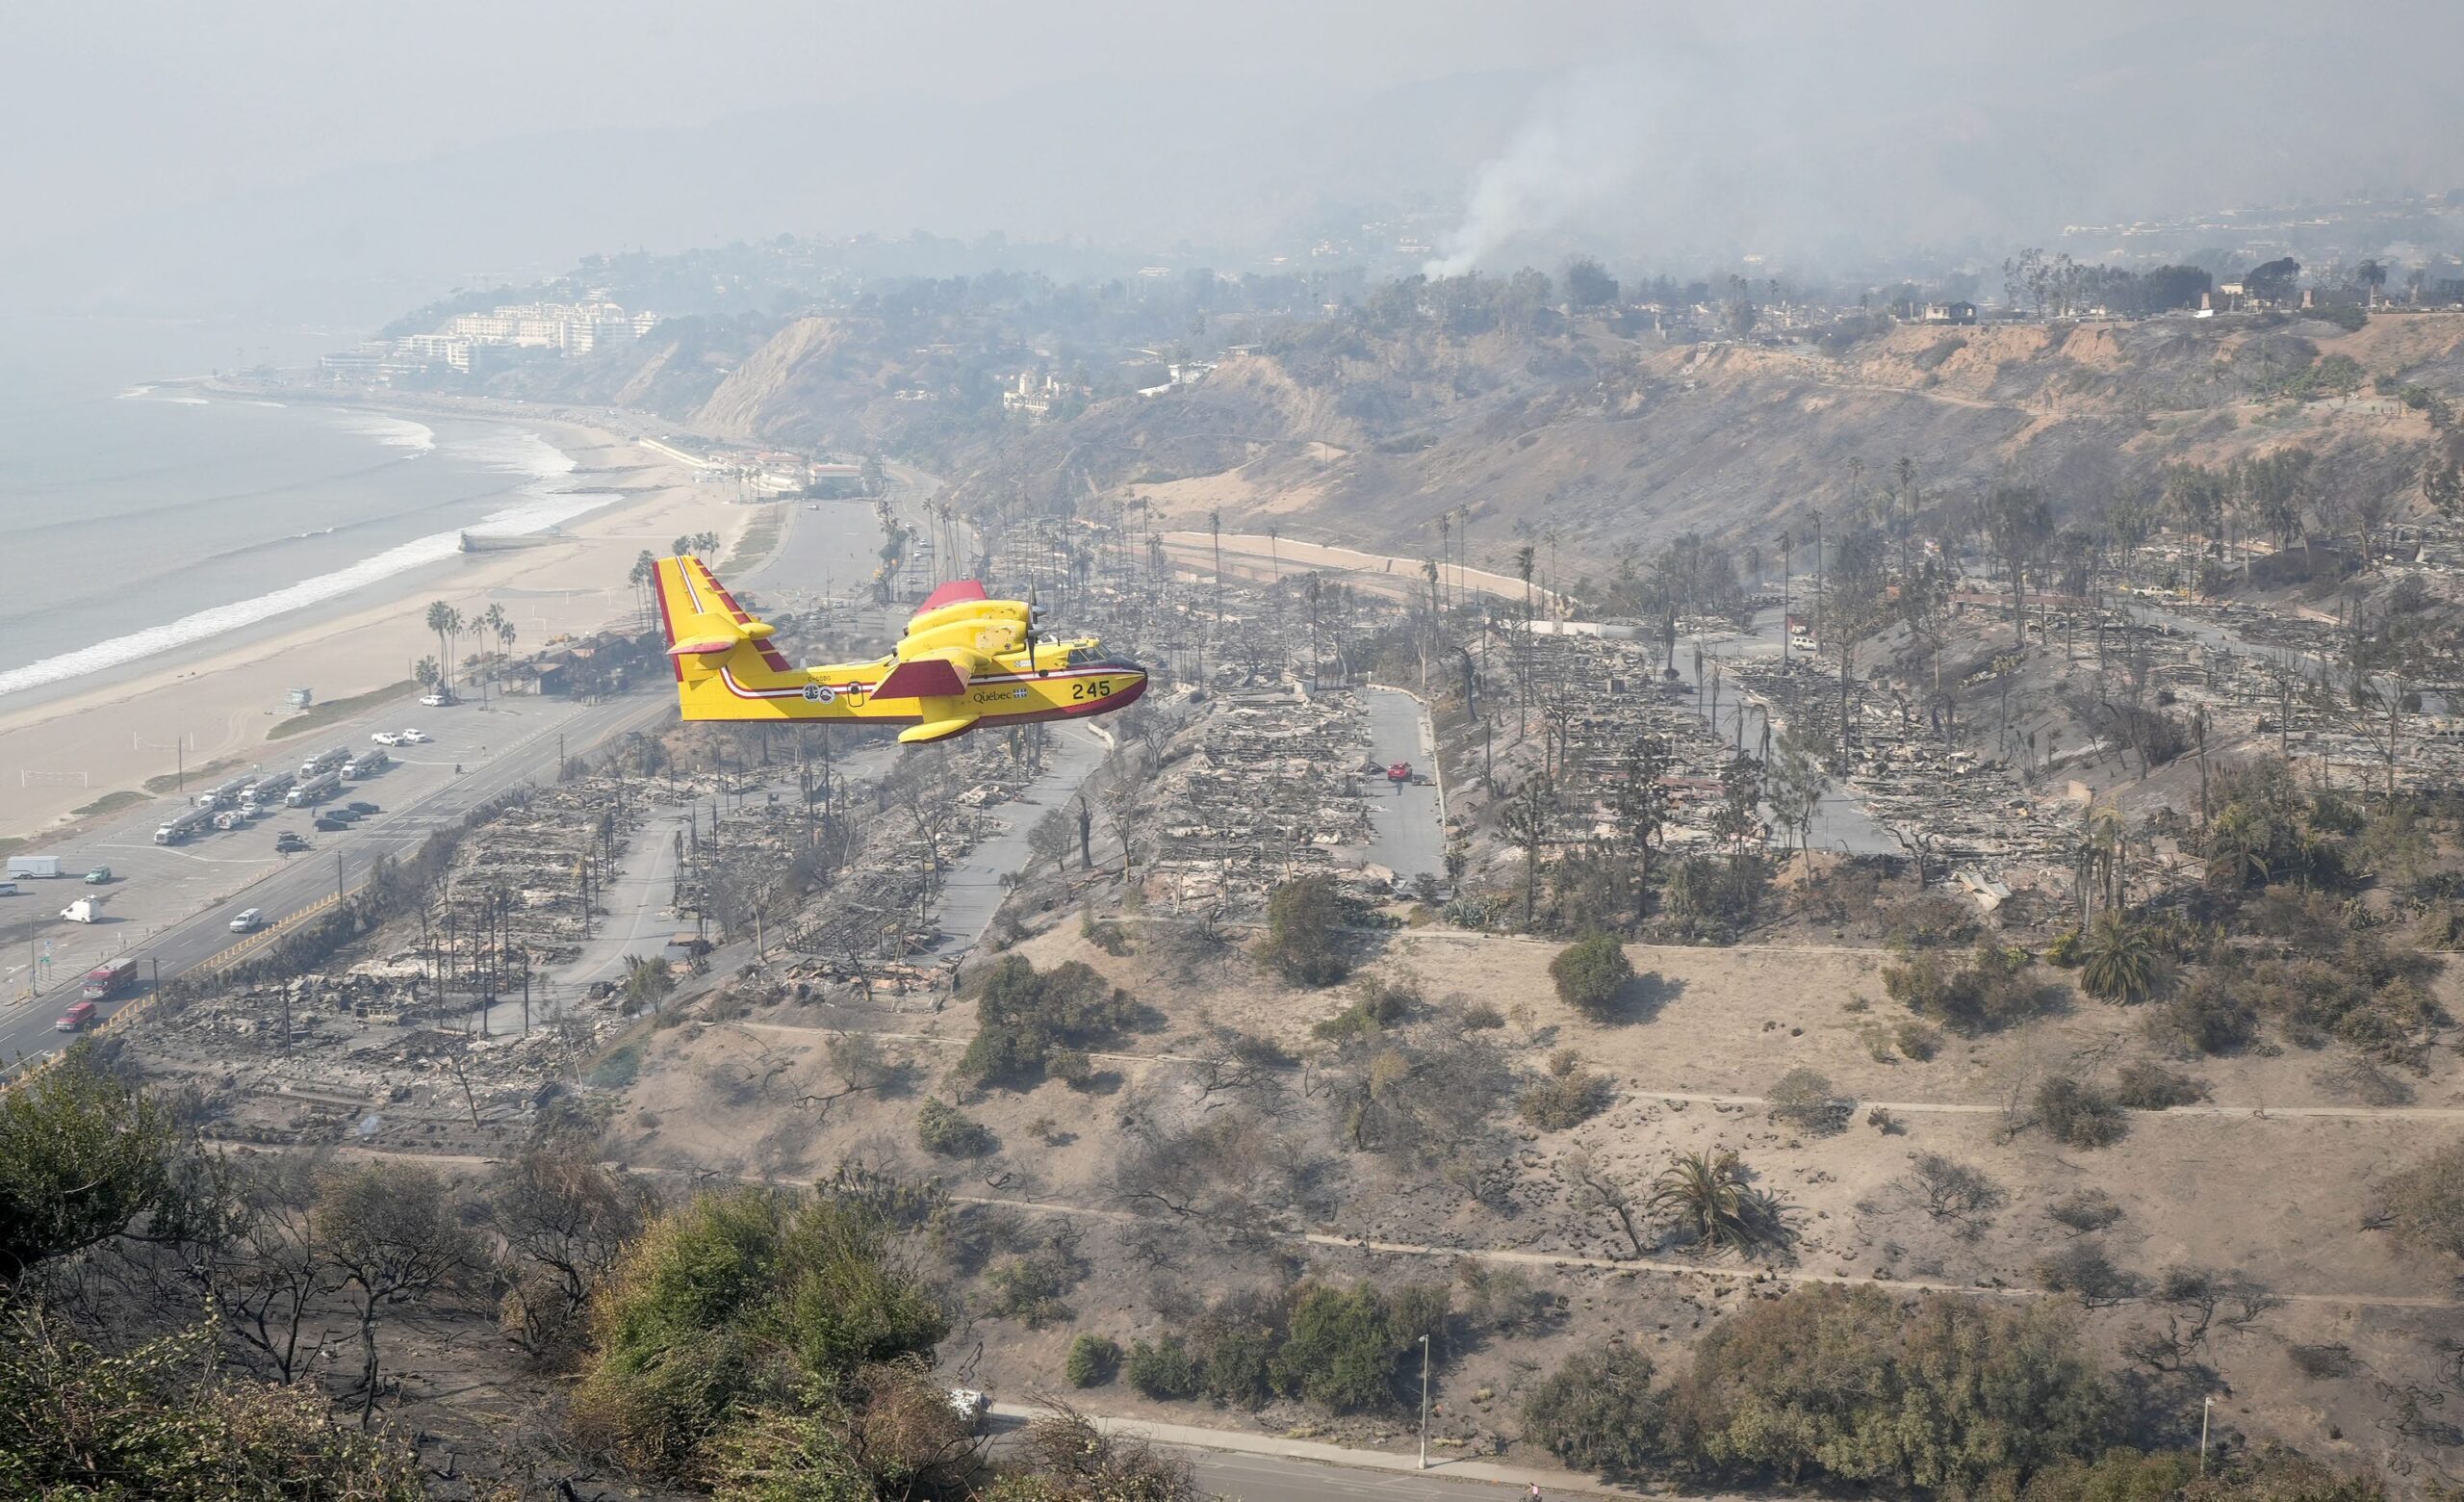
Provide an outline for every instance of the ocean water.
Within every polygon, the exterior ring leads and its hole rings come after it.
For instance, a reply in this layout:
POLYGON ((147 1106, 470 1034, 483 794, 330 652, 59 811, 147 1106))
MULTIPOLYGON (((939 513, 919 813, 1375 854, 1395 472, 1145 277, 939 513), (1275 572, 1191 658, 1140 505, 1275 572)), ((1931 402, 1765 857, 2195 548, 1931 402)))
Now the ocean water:
POLYGON ((194 646, 451 557, 460 532, 517 534, 550 530, 612 499, 577 485, 569 459, 537 434, 512 424, 444 418, 412 419, 349 408, 195 394, 176 381, 264 362, 298 366, 354 337, 346 332, 119 321, 0 319, 0 705, 8 696, 194 646))

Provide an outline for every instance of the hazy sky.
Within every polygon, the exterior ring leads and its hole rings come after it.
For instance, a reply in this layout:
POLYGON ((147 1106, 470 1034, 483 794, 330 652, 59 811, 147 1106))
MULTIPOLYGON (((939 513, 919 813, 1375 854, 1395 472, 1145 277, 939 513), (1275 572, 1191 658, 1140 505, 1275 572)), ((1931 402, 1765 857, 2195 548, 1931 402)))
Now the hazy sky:
POLYGON ((1439 246, 1440 265, 1496 270, 1578 245, 1636 260, 1771 254, 1855 264, 1914 246, 1963 246, 1986 259, 2069 223, 2369 190, 2464 186, 2464 116, 2447 73, 2464 50, 2464 3, 2387 0, 2360 9, 2313 0, 1784 1, 1748 7, 1696 0, 1137 0, 844 3, 828 0, 19 0, 0 6, 0 286, 64 291, 95 306, 213 300, 222 290, 148 285, 167 270, 418 301, 468 272, 537 272, 596 249, 674 247, 779 233, 935 232, 1282 250, 1352 207, 1460 218, 1439 246))
MULTIPOLYGON (((1709 40, 1812 39, 1845 70, 1898 76, 1908 65, 1987 55, 2052 24, 2066 43, 2092 39, 2147 13, 2143 6, 2075 0, 2059 9, 1946 4, 1718 6, 1625 0, 1259 0, 1208 4, 1079 0, 964 4, 942 0, 415 0, 396 4, 341 0, 26 0, 0 8, 0 127, 13 146, 0 156, 0 199, 29 211, 0 216, 0 238, 34 238, 116 217, 295 181, 365 162, 407 159, 554 128, 697 124, 752 110, 837 99, 974 99, 1069 82, 1210 74, 1322 81, 1360 91, 1468 70, 1545 70, 1709 40)), ((2306 8, 2242 3, 2214 9, 2240 17, 2306 8)), ((2353 13, 2312 6, 2322 24, 2343 24, 2353 13)), ((2407 7, 2381 5, 2367 13, 2379 25, 2407 7)))
POLYGON ((751 110, 844 99, 968 99, 1064 83, 1168 73, 1338 79, 1363 90, 1471 68, 1550 68, 1611 44, 1654 8, 1576 0, 1518 0, 1512 5, 1439 0, 1357 4, 1273 0, 1204 5, 1051 0, 1031 4, 814 3, 810 0, 239 0, 60 3, 0 5, 0 128, 13 146, 0 156, 0 199, 35 212, 0 216, 0 237, 33 238, 119 215, 295 181, 363 162, 417 158, 506 137, 560 128, 697 124, 751 110))

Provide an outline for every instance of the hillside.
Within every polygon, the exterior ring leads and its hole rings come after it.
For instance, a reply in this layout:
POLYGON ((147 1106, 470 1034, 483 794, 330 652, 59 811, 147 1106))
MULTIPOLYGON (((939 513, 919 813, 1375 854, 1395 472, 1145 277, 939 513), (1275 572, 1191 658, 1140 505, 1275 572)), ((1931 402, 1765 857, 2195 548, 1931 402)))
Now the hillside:
POLYGON ((1868 489, 1905 454, 1933 502, 1959 500, 2007 477, 2041 483, 2069 517, 2091 516, 2115 496, 2148 493, 2168 462, 2217 463, 2298 443, 2318 453, 2331 483, 2409 491, 2430 428, 2420 414, 2368 392, 2307 401, 2267 393, 2339 355, 2372 376, 2464 390, 2464 317, 2381 317, 2353 334, 2323 322, 2160 322, 1955 329, 1901 325, 1831 353, 1810 345, 1674 344, 1592 324, 1557 336, 1450 340, 1312 331, 1277 348, 1229 358, 1201 386, 1098 404, 1073 424, 1049 426, 995 452, 955 492, 979 505, 1049 505, 1066 496, 1117 490, 1153 504, 1160 522, 1200 528, 1217 508, 1225 527, 1338 538, 1408 555, 1432 551, 1441 515, 1468 517, 1472 560, 1499 566, 1527 533, 1553 530, 1568 556, 1603 567, 1628 548, 1649 549, 1687 530, 1749 543, 1853 497, 1861 458, 1868 489))

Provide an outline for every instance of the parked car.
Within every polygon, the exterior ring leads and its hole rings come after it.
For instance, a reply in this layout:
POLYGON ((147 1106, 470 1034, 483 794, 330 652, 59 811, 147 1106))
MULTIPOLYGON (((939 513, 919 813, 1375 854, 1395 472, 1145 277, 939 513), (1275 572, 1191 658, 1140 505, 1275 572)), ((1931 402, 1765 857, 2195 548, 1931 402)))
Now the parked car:
POLYGON ((457 702, 452 694, 442 692, 432 692, 422 696, 419 702, 422 706, 433 708, 449 706, 457 702))
POLYGON ((356 821, 361 816, 346 805, 336 805, 325 810, 322 816, 329 819, 337 820, 346 825, 356 821))
POLYGON ((13 896, 19 894, 19 889, 17 883, 13 880, 0 880, 0 896, 13 896))
POLYGON ((402 743, 401 733, 394 731, 379 731, 372 735, 371 738, 374 743, 384 746, 395 746, 402 743))
POLYGON ((328 816, 321 816, 314 822, 313 828, 321 832, 338 832, 346 831, 349 827, 347 821, 328 816))
POLYGON ((375 803, 362 800, 354 800, 346 806, 355 814, 364 816, 376 815, 382 812, 381 807, 375 803))
POLYGON ((252 932, 263 925, 263 916, 260 909, 251 907, 243 910, 229 921, 228 927, 231 932, 244 934, 252 932))
POLYGON ((295 832, 286 831, 277 836, 274 847, 277 853, 289 853, 307 850, 311 847, 309 842, 302 836, 295 832))
POLYGON ((98 866, 87 871, 83 879, 85 884, 97 886, 110 884, 116 879, 111 868, 107 866, 98 866))
POLYGON ((427 743, 431 738, 416 728, 407 728, 398 732, 399 744, 419 744, 427 743))

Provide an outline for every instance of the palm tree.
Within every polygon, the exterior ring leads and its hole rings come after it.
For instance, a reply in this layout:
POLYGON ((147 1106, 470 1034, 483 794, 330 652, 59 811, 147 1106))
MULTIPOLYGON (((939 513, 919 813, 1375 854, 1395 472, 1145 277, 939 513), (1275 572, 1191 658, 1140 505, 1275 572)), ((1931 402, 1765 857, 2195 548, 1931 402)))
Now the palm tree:
POLYGON ((441 677, 437 660, 433 658, 421 658, 414 667, 414 679, 424 690, 433 690, 439 683, 441 677))
POLYGON ((2083 990, 2099 998, 2134 1004, 2146 1000, 2153 993, 2159 976, 2160 957, 2156 942, 2147 927, 2130 921, 2118 913, 2108 912, 2090 927, 2081 942, 2083 990))
POLYGON ((640 552, 628 577, 639 596, 639 602, 647 618, 652 603, 651 591, 655 579, 656 557, 646 548, 640 552))
POLYGON ((443 669, 442 686, 445 692, 450 693, 452 684, 451 665, 453 660, 450 639, 461 633, 464 624, 460 613, 440 599, 430 604, 425 614, 425 625, 437 635, 440 646, 439 661, 443 669))
MULTIPOLYGON (((494 602, 471 623, 471 629, 482 636, 481 650, 484 654, 486 635, 494 635, 498 640, 500 650, 510 644, 513 628, 499 603, 494 602)), ((498 669, 501 664, 488 664, 484 682, 495 680, 499 676, 498 669)))
POLYGON ((1672 1213, 1705 1244, 1749 1252, 1759 1246, 1780 1244, 1786 1239, 1785 1205, 1775 1196, 1746 1183, 1741 1163, 1734 1152, 1679 1153, 1656 1180, 1645 1206, 1672 1213))

